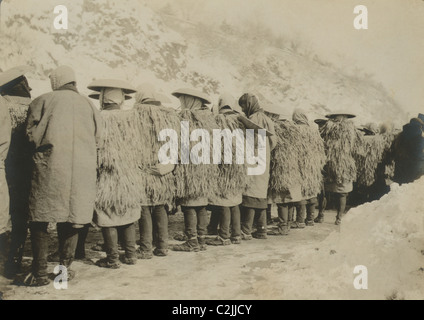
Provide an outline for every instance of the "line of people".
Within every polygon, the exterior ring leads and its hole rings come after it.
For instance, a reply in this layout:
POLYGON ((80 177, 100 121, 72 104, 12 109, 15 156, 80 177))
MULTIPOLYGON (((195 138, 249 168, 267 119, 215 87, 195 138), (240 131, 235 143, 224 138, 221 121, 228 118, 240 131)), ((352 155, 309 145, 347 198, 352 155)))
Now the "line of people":
MULTIPOLYGON (((88 98, 78 92, 75 73, 70 67, 60 66, 50 74, 52 92, 43 95, 31 102, 31 89, 25 76, 28 68, 14 68, 0 75, 0 134, 0 194, 1 200, 0 225, 2 237, 12 228, 11 243, 6 266, 7 273, 12 277, 20 272, 23 250, 29 222, 33 256, 32 269, 23 282, 30 287, 50 284, 47 265, 49 236, 48 223, 57 223, 60 264, 68 268, 68 279, 76 275, 70 267, 77 254, 84 257, 84 242, 91 222, 102 228, 106 257, 96 262, 99 267, 119 268, 121 263, 133 265, 140 259, 166 256, 169 250, 188 252, 204 251, 210 245, 240 244, 242 240, 266 239, 268 235, 287 235, 291 228, 301 228, 323 222, 323 210, 325 206, 325 190, 338 194, 336 224, 340 224, 345 211, 347 194, 352 191, 357 174, 355 163, 355 149, 361 139, 352 121, 354 115, 344 111, 327 115, 327 120, 315 121, 320 127, 310 124, 305 112, 297 109, 292 116, 286 116, 283 108, 261 104, 256 94, 244 93, 237 101, 229 94, 221 95, 215 115, 207 105, 212 102, 204 92, 193 89, 181 89, 174 92, 181 105, 178 112, 161 104, 164 98, 149 83, 136 88, 124 81, 105 79, 96 80, 87 87, 94 92, 89 97, 99 100, 100 112, 88 98), (200 127, 211 132, 215 129, 266 129, 266 170, 262 175, 247 176, 247 165, 235 162, 238 147, 234 140, 229 150, 221 149, 233 155, 232 164, 208 165, 186 164, 181 153, 177 165, 159 163, 158 154, 164 143, 158 140, 161 130, 172 129, 180 133, 182 120, 189 122, 189 134, 200 127), (170 247, 168 243, 168 216, 178 205, 184 215, 184 233, 179 239, 184 243, 170 247), (268 223, 273 202, 278 206, 278 226, 269 232, 268 223), (209 231, 215 228, 218 237, 208 240, 208 211, 213 208, 209 231), (124 102, 132 98, 136 100, 132 109, 123 111, 124 102), (140 232, 140 246, 136 246, 136 222, 140 232), (119 243, 125 252, 124 256, 119 256, 119 243), (319 216, 314 217, 317 204, 320 208, 319 216), (236 112, 237 104, 243 113, 236 112)), ((171 146, 169 152, 179 152, 178 146, 171 146)), ((198 141, 190 141, 190 151, 198 141)))

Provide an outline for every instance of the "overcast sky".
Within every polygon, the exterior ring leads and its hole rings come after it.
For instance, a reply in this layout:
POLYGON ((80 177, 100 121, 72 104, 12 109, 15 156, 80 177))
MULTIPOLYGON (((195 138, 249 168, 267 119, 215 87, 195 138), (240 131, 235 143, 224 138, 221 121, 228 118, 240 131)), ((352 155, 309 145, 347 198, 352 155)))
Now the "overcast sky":
MULTIPOLYGON (((374 79, 383 83, 393 97, 413 116, 420 111, 424 114, 424 0, 419 0, 174 0, 182 10, 189 12, 192 18, 202 21, 218 22, 225 18, 229 21, 240 24, 247 19, 262 21, 275 31, 302 39, 304 43, 311 46, 319 55, 336 64, 357 66, 374 75, 374 79), (356 30, 353 26, 354 15, 353 10, 356 5, 365 5, 368 9, 368 30, 356 30)), ((169 0, 149 0, 152 6, 160 7, 169 0)))

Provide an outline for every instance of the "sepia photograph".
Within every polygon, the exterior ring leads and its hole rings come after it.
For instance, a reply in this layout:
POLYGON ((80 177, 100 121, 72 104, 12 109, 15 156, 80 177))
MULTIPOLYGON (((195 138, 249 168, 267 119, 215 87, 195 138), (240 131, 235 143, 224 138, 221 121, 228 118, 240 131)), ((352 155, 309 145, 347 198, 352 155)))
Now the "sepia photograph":
POLYGON ((132 300, 168 303, 159 311, 165 316, 254 317, 267 307, 259 302, 291 300, 424 300, 424 0, 163 0, 0 0, 0 300, 132 300))

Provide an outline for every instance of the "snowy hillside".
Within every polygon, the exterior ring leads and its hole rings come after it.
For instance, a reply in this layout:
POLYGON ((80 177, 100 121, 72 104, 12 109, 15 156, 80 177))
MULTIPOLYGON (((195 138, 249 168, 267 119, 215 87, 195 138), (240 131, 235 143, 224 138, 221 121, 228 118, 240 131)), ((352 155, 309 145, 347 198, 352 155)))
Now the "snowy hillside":
POLYGON ((382 87, 363 76, 349 76, 310 52, 302 51, 301 46, 295 39, 275 43, 264 37, 252 37, 252 28, 238 29, 227 26, 214 26, 190 23, 162 10, 154 12, 143 1, 129 0, 116 1, 108 0, 91 1, 87 0, 61 1, 51 0, 36 1, 4 0, 2 4, 2 28, 0 36, 2 43, 2 53, 0 57, 0 68, 4 70, 15 65, 27 63, 36 67, 36 73, 28 75, 36 96, 49 90, 48 75, 54 67, 60 64, 67 64, 74 67, 78 74, 80 90, 85 94, 87 84, 97 77, 115 77, 128 80, 136 86, 144 82, 151 82, 161 91, 168 94, 178 87, 191 86, 204 90, 216 100, 222 91, 230 91, 237 97, 249 90, 261 93, 268 101, 282 105, 289 113, 296 107, 301 107, 310 112, 310 118, 322 116, 330 111, 347 108, 358 115, 358 125, 372 120, 378 122, 392 119, 401 124, 406 120, 398 106, 388 95, 382 87), (54 7, 59 4, 67 5, 69 13, 69 29, 61 32, 53 29, 54 7))

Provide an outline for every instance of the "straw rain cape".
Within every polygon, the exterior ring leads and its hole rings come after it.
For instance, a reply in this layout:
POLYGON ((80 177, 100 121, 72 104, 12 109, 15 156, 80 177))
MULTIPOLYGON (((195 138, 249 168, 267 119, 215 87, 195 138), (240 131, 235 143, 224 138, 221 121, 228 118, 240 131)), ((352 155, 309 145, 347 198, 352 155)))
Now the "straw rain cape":
MULTIPOLYGON (((237 157, 236 159, 237 150, 241 150, 244 155, 244 144, 242 145, 236 144, 236 140, 234 138, 231 146, 227 146, 226 151, 222 146, 222 163, 218 166, 219 170, 219 174, 217 179, 217 183, 219 187, 217 197, 230 198, 242 193, 245 190, 248 180, 246 164, 236 164, 237 157), (224 164, 224 153, 232 154, 232 164, 224 164), (231 150, 228 149, 233 146, 231 150)), ((220 114, 215 116, 216 122, 222 130, 228 129, 232 132, 240 128, 245 133, 245 126, 237 119, 237 115, 228 115, 220 114)))
POLYGON ((112 209, 117 216, 124 216, 127 211, 131 209, 135 209, 140 207, 140 195, 144 190, 144 186, 139 183, 141 157, 146 147, 140 143, 140 125, 136 110, 122 110, 104 111, 101 113, 103 121, 103 128, 98 155, 98 166, 97 193, 96 208, 106 212, 112 209))
POLYGON ((355 161, 355 154, 361 152, 360 144, 359 142, 360 136, 355 127, 353 122, 349 120, 343 120, 339 122, 330 121, 326 123, 322 129, 322 135, 324 139, 327 156, 327 177, 329 182, 332 183, 342 184, 351 182, 356 180, 357 176, 357 169, 355 161))
MULTIPOLYGON (((160 142, 158 139, 160 131, 167 129, 174 129, 179 135, 180 131, 180 120, 177 113, 173 110, 165 107, 147 104, 143 104, 137 103, 134 107, 137 119, 137 128, 139 131, 138 143, 142 148, 142 152, 137 156, 140 163, 139 169, 138 183, 141 189, 140 196, 140 201, 143 206, 154 205, 161 205, 172 202, 175 197, 176 188, 175 181, 175 177, 172 173, 162 176, 158 176, 148 173, 145 169, 158 164, 158 152, 165 142, 160 142)), ((178 145, 175 145, 174 147, 178 153, 178 145)))
POLYGON ((368 187, 374 184, 376 180, 377 176, 377 169, 380 164, 383 160, 383 155, 385 151, 386 147, 386 142, 383 136, 379 134, 372 136, 361 136, 359 140, 360 142, 359 148, 361 152, 357 152, 355 155, 356 164, 358 173, 357 178, 357 182, 358 186, 363 187, 368 187))
POLYGON ((271 153, 271 158, 269 192, 271 197, 279 196, 283 194, 286 194, 293 188, 302 184, 302 179, 299 167, 299 161, 298 142, 300 135, 299 127, 290 121, 278 121, 275 125, 275 132, 277 136, 277 144, 275 149, 271 153))
MULTIPOLYGON (((178 164, 175 169, 176 185, 177 185, 176 196, 183 201, 194 199, 205 198, 207 199, 216 194, 219 193, 219 187, 217 178, 219 174, 218 166, 213 164, 212 159, 213 152, 210 150, 211 159, 209 164, 201 164, 197 165, 190 162, 189 164, 178 164)), ((190 134, 196 129, 206 129, 212 138, 213 129, 219 129, 219 128, 212 114, 208 109, 194 110, 185 109, 180 112, 180 121, 188 121, 190 126, 190 134)), ((190 149, 199 142, 190 142, 190 149)))
POLYGON ((308 199, 316 196, 321 191, 323 184, 323 171, 326 161, 324 142, 317 128, 307 125, 298 125, 299 135, 297 142, 299 155, 299 169, 301 174, 302 182, 301 186, 302 192, 302 196, 308 199))

